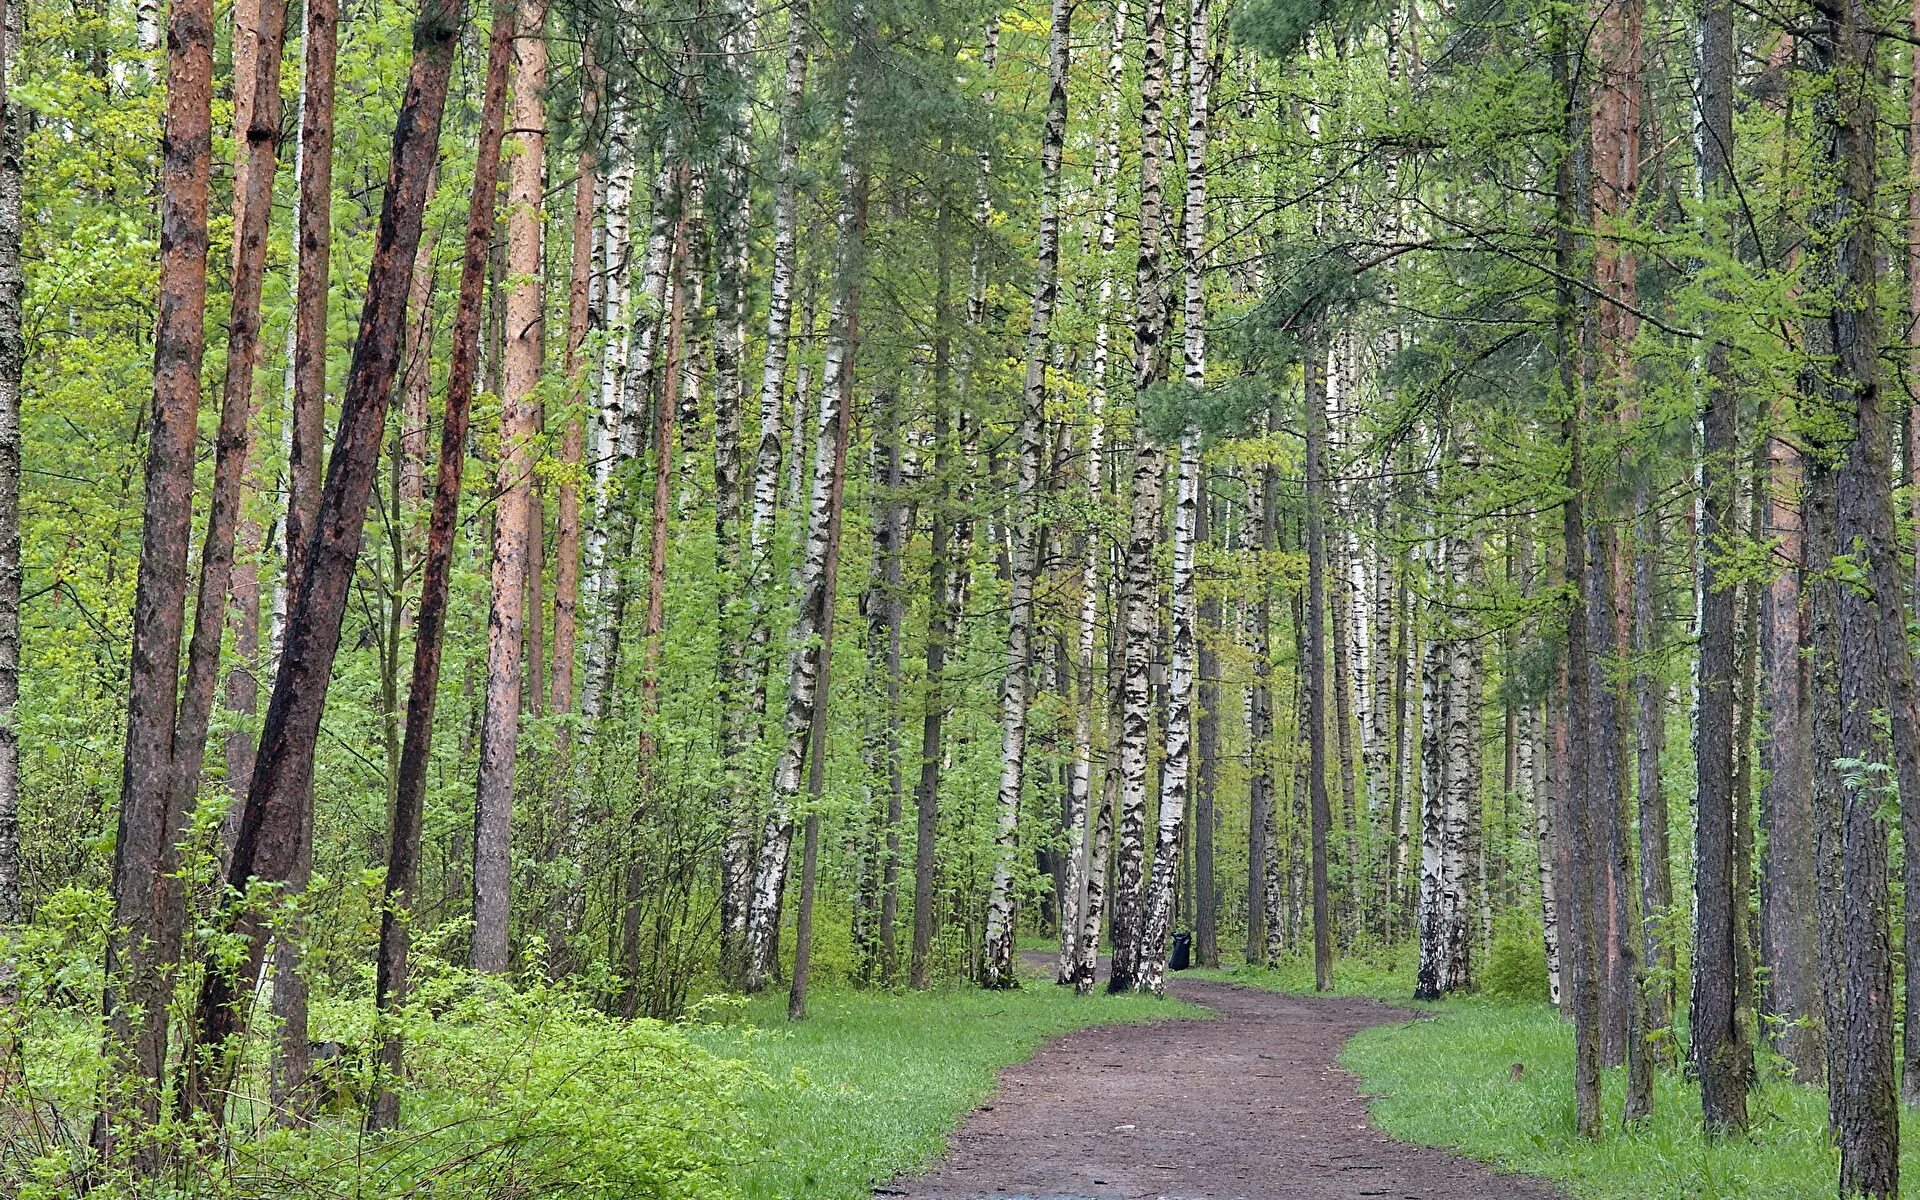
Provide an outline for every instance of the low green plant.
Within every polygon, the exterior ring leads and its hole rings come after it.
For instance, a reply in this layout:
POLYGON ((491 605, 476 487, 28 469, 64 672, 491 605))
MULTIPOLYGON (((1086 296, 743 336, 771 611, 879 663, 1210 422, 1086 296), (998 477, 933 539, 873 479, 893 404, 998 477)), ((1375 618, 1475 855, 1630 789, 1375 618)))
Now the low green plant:
POLYGON ((1497 919, 1488 959, 1479 979, 1482 992, 1491 999, 1544 1002, 1550 998, 1546 956, 1541 926, 1538 920, 1523 912, 1508 912, 1497 919))

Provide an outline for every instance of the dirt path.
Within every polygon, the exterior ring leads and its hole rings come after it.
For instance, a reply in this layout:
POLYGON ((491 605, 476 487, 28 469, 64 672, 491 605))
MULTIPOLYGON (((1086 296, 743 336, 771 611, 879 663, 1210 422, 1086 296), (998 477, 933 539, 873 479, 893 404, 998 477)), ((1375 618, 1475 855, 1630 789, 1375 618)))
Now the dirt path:
POLYGON ((1155 1198, 1186 1200, 1345 1200, 1367 1196, 1398 1200, 1554 1200, 1559 1194, 1540 1182, 1510 1177, 1443 1152, 1395 1143, 1370 1125, 1356 1078, 1336 1065, 1341 1045, 1361 1029, 1408 1018, 1406 1011, 1373 1000, 1297 997, 1175 977, 1174 994, 1214 1010, 1218 1019, 1087 1029, 1051 1042, 1027 1062, 1002 1071, 998 1090, 954 1135, 947 1154, 925 1174, 875 1191, 877 1196, 941 1200, 1025 1196, 1040 1200, 1155 1198))

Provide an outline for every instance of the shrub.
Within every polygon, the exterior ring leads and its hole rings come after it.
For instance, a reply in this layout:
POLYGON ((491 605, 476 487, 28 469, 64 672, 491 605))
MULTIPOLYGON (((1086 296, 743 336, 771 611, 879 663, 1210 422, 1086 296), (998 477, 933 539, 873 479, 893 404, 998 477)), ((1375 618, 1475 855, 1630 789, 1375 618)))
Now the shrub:
POLYGON ((1483 992, 1491 997, 1519 1001, 1544 1001, 1550 998, 1544 943, 1540 922, 1527 914, 1511 911, 1497 919, 1488 961, 1480 980, 1483 992))

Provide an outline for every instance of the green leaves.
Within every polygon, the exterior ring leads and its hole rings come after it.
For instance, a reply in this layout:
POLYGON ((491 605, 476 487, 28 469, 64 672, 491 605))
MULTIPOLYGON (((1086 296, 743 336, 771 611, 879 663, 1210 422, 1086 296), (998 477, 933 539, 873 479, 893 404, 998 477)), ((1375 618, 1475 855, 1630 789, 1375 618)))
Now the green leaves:
POLYGON ((1180 380, 1154 384, 1139 394, 1138 405, 1142 427, 1151 439, 1171 445, 1191 433, 1210 441, 1247 432, 1254 419, 1265 412, 1270 402, 1269 391, 1263 380, 1243 376, 1216 388, 1200 388, 1180 380))

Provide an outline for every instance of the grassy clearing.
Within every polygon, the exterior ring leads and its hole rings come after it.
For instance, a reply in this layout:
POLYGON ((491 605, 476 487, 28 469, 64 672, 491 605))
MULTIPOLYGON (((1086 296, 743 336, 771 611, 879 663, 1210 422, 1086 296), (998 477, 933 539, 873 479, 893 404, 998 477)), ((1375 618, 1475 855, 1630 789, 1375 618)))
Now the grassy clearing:
POLYGON ((833 990, 814 994, 805 1023, 789 1024, 782 1000, 749 1004, 744 1025, 704 1031, 699 1039, 717 1054, 745 1059, 767 1078, 766 1085, 748 1097, 751 1118, 764 1134, 764 1156, 740 1165, 742 1194, 750 1200, 867 1200, 874 1185, 921 1166, 939 1153, 961 1117, 991 1091, 997 1069, 1028 1057, 1046 1038, 1087 1026, 1205 1015, 1203 1010, 1175 1001, 1132 996, 1080 998, 1035 978, 1019 991, 994 993, 958 987, 922 995, 833 990))

